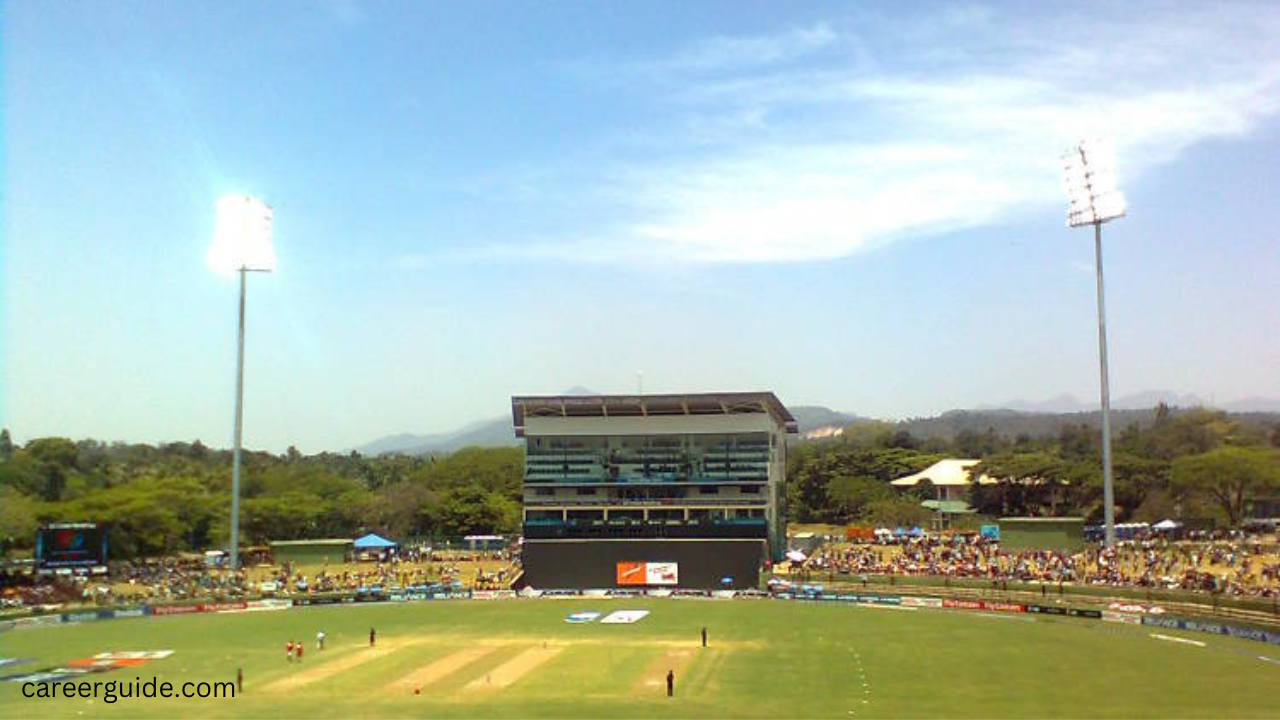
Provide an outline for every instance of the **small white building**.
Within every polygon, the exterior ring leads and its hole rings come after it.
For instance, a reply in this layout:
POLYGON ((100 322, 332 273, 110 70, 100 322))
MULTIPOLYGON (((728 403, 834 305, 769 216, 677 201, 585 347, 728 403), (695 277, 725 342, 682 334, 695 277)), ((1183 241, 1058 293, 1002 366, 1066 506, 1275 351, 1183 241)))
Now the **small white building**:
MULTIPOLYGON (((972 459, 944 459, 920 472, 891 481, 889 484, 899 489, 913 488, 923 481, 929 481, 935 489, 936 495, 934 499, 943 502, 966 501, 969 488, 975 480, 971 478, 971 469, 981 461, 972 459)), ((984 474, 976 479, 979 484, 986 485, 997 484, 996 480, 984 474)))
POLYGON ((933 527, 940 530, 950 526, 953 516, 973 513, 974 509, 967 502, 969 489, 974 482, 983 485, 994 485, 999 481, 984 474, 974 480, 971 471, 981 461, 972 459, 944 459, 920 472, 891 481, 891 485, 900 490, 907 490, 927 481, 933 486, 934 498, 925 500, 920 504, 935 512, 933 527))

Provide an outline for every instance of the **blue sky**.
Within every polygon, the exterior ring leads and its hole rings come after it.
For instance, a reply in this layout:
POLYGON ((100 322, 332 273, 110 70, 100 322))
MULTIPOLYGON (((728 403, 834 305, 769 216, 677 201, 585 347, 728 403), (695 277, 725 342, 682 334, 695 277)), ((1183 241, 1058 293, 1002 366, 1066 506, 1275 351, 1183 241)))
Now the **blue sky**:
POLYGON ((1113 137, 1130 213, 1104 230, 1114 395, 1165 388, 1222 401, 1280 394, 1280 165, 1280 10, 1273 4, 1106 4, 1091 6, 752 3, 15 3, 3 4, 2 338, 0 420, 20 440, 51 434, 153 442, 182 439, 230 445, 235 355, 235 282, 205 268, 217 198, 231 191, 259 195, 274 207, 278 272, 249 278, 245 444, 266 449, 341 450, 388 433, 441 431, 507 411, 511 393, 554 393, 574 385, 628 393, 643 370, 645 391, 774 389, 787 404, 822 404, 870 416, 900 417, 1065 393, 1097 397, 1092 233, 1065 229, 1060 156, 1079 137, 1113 137))

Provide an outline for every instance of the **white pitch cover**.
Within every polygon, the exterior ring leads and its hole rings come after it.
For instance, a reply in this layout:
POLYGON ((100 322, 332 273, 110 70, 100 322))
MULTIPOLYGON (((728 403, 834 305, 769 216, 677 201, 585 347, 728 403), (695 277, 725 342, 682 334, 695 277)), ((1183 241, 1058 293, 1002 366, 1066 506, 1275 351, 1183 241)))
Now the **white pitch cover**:
POLYGON ((633 624, 649 614, 649 611, 639 610, 619 610, 611 613, 600 620, 600 624, 633 624))

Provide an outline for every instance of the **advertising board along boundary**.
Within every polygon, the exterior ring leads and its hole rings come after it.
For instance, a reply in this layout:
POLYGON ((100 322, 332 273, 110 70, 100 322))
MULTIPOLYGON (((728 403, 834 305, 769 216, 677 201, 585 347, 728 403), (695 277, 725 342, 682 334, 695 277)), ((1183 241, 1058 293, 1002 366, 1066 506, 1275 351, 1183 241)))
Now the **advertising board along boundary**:
MULTIPOLYGON (((524 598, 613 600, 646 597, 697 598, 701 599, 743 597, 779 600, 830 601, 904 609, 976 610, 1100 619, 1118 623, 1146 625, 1226 636, 1280 645, 1280 629, 1267 629, 1215 621, 1167 616, 1163 608, 1135 603, 1110 603, 1105 610, 1054 605, 1026 604, 926 596, 899 596, 868 593, 828 593, 819 585, 804 585, 800 589, 774 593, 729 591, 646 589, 544 590, 524 598)), ((283 610, 298 607, 352 603, 473 599, 516 599, 522 596, 510 590, 486 591, 437 588, 414 588, 412 593, 383 594, 378 592, 286 598, 267 598, 250 601, 137 606, 107 609, 89 609, 21 617, 0 621, 0 631, 124 618, 202 613, 234 613, 283 610)), ((631 619, 613 619, 606 624, 632 624, 642 616, 631 619)))

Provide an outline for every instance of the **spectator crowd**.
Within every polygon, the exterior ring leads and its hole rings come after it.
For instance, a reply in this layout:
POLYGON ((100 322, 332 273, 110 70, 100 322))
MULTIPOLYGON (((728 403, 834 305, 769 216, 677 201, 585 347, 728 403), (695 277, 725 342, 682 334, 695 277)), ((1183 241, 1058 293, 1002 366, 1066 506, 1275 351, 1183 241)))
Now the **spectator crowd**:
POLYGON ((113 606, 139 602, 158 603, 193 601, 223 602, 261 596, 294 597, 335 592, 392 592, 398 588, 437 584, 484 590, 505 589, 518 573, 518 558, 508 551, 411 551, 374 562, 300 567, 291 562, 236 570, 209 565, 202 557, 168 558, 111 563, 109 575, 64 575, 42 576, 29 572, 3 571, 0 595, 4 608, 67 605, 113 606))
POLYGON ((803 563, 800 571, 808 574, 847 575, 935 576, 984 579, 1003 582, 1064 583, 1175 590, 1270 598, 1280 596, 1280 556, 1273 544, 1269 547, 1259 539, 1249 540, 1239 538, 1204 542, 1173 542, 1165 538, 1151 537, 1118 543, 1114 548, 1090 547, 1078 553, 1044 550, 1006 551, 995 541, 974 534, 901 538, 882 545, 833 545, 820 548, 803 563))
MULTIPOLYGON (((1240 597, 1280 598, 1280 551, 1273 540, 1266 544, 1259 536, 1175 541, 1154 535, 1120 543, 1113 549, 1091 546, 1078 553, 1043 550, 1010 551, 976 533, 882 539, 881 544, 839 544, 823 546, 791 570, 806 578, 845 576, 929 576, 1056 584, 1078 584, 1190 591, 1240 597)), ((435 551, 418 548, 377 561, 305 568, 288 562, 234 571, 212 566, 196 557, 112 563, 109 576, 38 576, 6 570, 0 573, 0 599, 5 607, 76 605, 110 606, 141 602, 226 601, 261 596, 295 597, 334 592, 393 592, 397 589, 435 584, 484 590, 506 589, 519 572, 519 555, 512 551, 435 551)))

